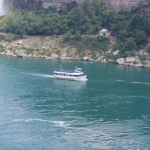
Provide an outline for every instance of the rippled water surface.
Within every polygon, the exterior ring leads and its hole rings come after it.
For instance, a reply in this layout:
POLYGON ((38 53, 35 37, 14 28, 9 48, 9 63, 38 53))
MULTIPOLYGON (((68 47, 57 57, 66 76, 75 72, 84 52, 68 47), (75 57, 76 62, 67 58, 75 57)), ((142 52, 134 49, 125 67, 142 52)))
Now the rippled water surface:
POLYGON ((38 150, 99 150, 103 149, 120 150, 149 150, 150 148, 150 69, 142 68, 135 68, 115 65, 113 64, 100 64, 66 61, 53 60, 35 59, 22 59, 0 56, 0 149, 5 150, 38 150), (83 70, 88 77, 88 82, 60 80, 53 78, 52 71, 61 64, 63 68, 72 69, 76 66, 83 68, 83 70))

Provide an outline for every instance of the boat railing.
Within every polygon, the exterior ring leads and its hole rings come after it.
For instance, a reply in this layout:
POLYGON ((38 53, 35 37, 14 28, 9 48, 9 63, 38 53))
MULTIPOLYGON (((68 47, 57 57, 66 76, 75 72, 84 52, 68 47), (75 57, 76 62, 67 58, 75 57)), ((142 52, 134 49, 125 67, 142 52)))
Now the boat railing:
POLYGON ((77 68, 76 66, 75 70, 65 70, 61 68, 63 67, 60 68, 53 71, 59 72, 72 73, 82 73, 82 68, 77 68))

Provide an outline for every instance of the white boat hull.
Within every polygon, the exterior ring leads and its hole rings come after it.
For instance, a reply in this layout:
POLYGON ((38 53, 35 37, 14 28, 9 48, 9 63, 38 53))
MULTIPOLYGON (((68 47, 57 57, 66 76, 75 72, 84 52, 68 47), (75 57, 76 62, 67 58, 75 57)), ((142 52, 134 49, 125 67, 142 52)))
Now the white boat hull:
POLYGON ((75 77, 71 76, 66 76, 54 75, 54 78, 66 80, 70 80, 81 81, 87 81, 88 79, 87 80, 86 76, 75 77))

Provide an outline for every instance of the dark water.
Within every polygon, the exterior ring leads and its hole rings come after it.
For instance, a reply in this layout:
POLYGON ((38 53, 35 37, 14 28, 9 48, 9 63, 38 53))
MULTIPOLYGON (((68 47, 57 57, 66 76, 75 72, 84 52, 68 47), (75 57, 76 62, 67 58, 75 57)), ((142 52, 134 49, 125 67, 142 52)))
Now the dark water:
POLYGON ((78 62, 37 59, 20 59, 0 56, 0 150, 83 150, 99 150, 103 149, 118 150, 150 150, 150 69, 142 68, 136 68, 121 66, 110 64, 99 64, 78 62), (89 78, 87 82, 61 80, 53 78, 52 73, 53 69, 57 68, 60 64, 67 69, 71 69, 77 66, 82 68, 89 78))

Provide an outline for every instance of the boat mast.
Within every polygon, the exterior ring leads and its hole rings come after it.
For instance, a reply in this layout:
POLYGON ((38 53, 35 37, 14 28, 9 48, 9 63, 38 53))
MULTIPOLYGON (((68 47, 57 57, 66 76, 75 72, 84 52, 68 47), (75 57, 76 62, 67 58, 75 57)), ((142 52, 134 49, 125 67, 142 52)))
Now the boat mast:
POLYGON ((60 70, 62 70, 62 66, 60 64, 60 70))

